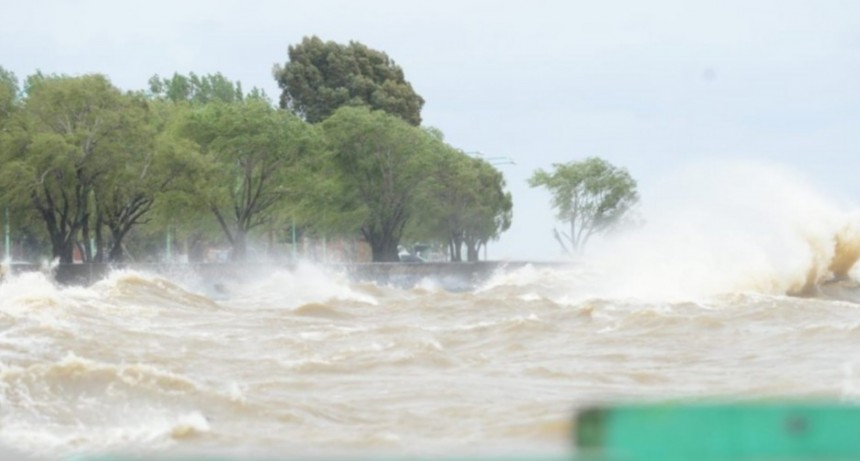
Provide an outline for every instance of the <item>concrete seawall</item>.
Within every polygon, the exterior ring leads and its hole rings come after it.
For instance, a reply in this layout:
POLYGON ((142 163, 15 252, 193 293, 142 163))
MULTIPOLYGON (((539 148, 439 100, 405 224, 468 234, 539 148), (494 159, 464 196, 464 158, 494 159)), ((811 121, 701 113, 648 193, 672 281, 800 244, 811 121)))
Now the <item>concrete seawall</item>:
MULTIPOLYGON (((488 280, 491 276, 499 271, 517 269, 529 264, 541 266, 561 266, 561 263, 505 262, 491 261, 487 262, 461 263, 374 263, 321 265, 325 269, 346 274, 351 280, 371 282, 407 288, 412 287, 424 280, 428 280, 452 291, 462 291, 471 289, 488 280)), ((69 285, 89 285, 105 277, 114 269, 127 269, 160 274, 166 276, 192 274, 214 284, 227 281, 233 282, 258 279, 277 270, 295 270, 296 266, 292 264, 242 263, 210 263, 208 264, 132 264, 120 265, 98 264, 63 264, 52 269, 54 279, 59 283, 69 285)), ((37 265, 16 265, 11 268, 12 273, 43 270, 37 265)))

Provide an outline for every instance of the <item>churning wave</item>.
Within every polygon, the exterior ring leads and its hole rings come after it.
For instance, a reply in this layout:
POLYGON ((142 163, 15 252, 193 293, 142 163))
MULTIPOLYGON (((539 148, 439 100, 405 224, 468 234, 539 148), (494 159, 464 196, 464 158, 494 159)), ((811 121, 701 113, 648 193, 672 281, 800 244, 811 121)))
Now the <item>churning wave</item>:
POLYGON ((860 214, 857 209, 839 204, 817 191, 798 175, 772 167, 748 162, 720 163, 687 168, 675 179, 667 180, 650 200, 660 205, 644 210, 645 224, 614 235, 595 246, 583 260, 583 264, 600 274, 600 280, 594 283, 594 288, 607 295, 672 299, 692 298, 733 293, 758 293, 774 295, 826 296, 828 284, 850 280, 860 253, 860 214))
POLYGON ((194 272, 161 274, 121 270, 86 288, 59 286, 43 273, 16 274, 0 281, 0 442, 15 450, 56 459, 89 454, 209 454, 263 457, 386 454, 435 455, 567 453, 572 410, 596 402, 678 398, 769 398, 777 396, 858 401, 856 345, 860 337, 860 314, 856 262, 860 253, 860 222, 853 211, 841 209, 790 175, 743 165, 726 171, 687 172, 684 188, 668 184, 666 190, 685 193, 668 198, 666 208, 649 213, 645 226, 612 236, 576 263, 503 269, 469 291, 449 291, 429 278, 412 287, 353 281, 333 269, 306 264, 292 270, 274 269, 232 280, 209 280, 194 272))

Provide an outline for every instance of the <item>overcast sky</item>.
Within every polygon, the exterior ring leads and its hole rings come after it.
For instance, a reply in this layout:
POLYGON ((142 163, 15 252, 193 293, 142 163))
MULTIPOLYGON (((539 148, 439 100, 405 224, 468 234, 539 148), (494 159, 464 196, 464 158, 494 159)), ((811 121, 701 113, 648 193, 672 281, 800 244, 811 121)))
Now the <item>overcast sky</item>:
POLYGON ((403 69, 416 91, 425 98, 424 123, 441 129, 453 146, 490 157, 509 157, 517 164, 501 166, 515 201, 512 229, 489 248, 490 259, 554 259, 559 253, 551 231, 555 224, 546 191, 530 189, 525 182, 535 169, 597 155, 629 170, 639 183, 644 207, 664 181, 700 160, 749 159, 797 171, 834 200, 860 204, 860 1, 541 1, 252 1, 0 1, 0 65, 23 77, 35 71, 77 74, 99 71, 123 89, 143 89, 152 74, 220 72, 249 88, 257 85, 275 99, 279 93, 271 73, 273 64, 286 62, 287 48, 309 34, 344 43, 352 39, 388 53, 403 69))

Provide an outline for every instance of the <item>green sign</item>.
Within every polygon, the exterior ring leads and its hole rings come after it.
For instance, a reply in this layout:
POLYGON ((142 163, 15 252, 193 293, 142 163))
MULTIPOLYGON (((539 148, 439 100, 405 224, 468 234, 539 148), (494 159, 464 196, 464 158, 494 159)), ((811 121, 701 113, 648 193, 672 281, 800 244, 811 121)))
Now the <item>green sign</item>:
POLYGON ((860 408, 836 404, 763 404, 637 405, 589 409, 579 414, 574 434, 577 447, 577 459, 594 459, 618 461, 699 461, 762 460, 860 460, 860 408))

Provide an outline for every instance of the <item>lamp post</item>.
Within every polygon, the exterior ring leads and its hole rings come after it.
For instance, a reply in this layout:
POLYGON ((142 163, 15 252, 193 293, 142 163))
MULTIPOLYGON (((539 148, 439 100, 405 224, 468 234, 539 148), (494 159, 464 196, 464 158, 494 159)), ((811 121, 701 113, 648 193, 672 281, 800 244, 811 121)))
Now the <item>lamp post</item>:
POLYGON ((292 243, 291 247, 292 253, 292 260, 295 264, 297 257, 297 250, 296 246, 297 242, 296 233, 295 220, 293 217, 291 224, 291 237, 292 243))
POLYGON ((168 225, 166 235, 166 262, 172 262, 172 230, 170 225, 168 225))
POLYGON ((5 261, 11 261, 11 241, 10 234, 9 211, 8 204, 5 208, 4 224, 5 230, 5 247, 5 261))

